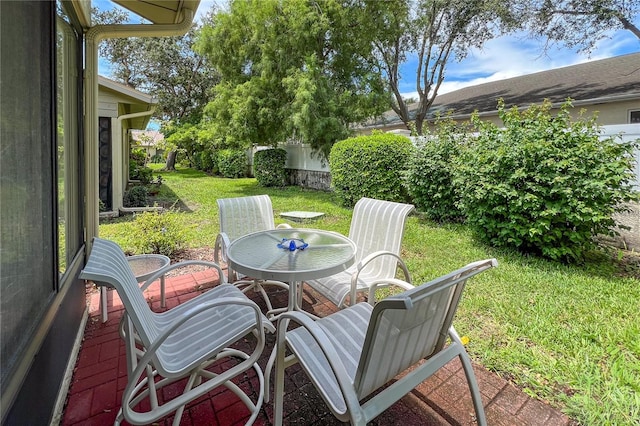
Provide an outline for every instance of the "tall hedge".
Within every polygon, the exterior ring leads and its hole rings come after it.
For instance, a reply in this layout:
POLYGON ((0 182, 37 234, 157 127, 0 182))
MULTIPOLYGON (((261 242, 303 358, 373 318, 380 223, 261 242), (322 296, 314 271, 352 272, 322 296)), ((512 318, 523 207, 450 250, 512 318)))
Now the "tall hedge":
POLYGON ((257 181, 261 186, 268 187, 281 187, 286 185, 286 171, 285 166, 287 155, 286 149, 278 148, 257 151, 254 155, 253 171, 257 181))
POLYGON ((228 149, 223 149, 218 152, 217 159, 219 172, 223 177, 230 178, 237 178, 246 177, 248 164, 246 151, 242 150, 228 149))
POLYGON ((431 219, 439 222, 450 221, 455 221, 463 219, 463 214, 459 208, 459 195, 453 183, 459 154, 467 136, 466 129, 457 124, 452 119, 446 119, 436 122, 436 133, 428 136, 419 142, 415 155, 411 159, 407 176, 407 187, 413 203, 419 211, 423 212, 431 219))
POLYGON ((598 234, 613 234, 615 225, 612 214, 623 209, 624 202, 638 199, 638 194, 633 191, 633 151, 638 142, 624 143, 613 138, 601 139, 595 117, 572 120, 570 113, 571 104, 568 100, 557 114, 552 114, 550 102, 521 111, 505 109, 503 101, 499 105, 499 114, 504 124, 504 129, 480 120, 476 115, 471 119, 479 130, 477 140, 463 151, 461 164, 456 181, 468 222, 478 237, 494 246, 515 248, 525 252, 536 253, 555 260, 581 261, 588 250, 595 246, 594 237, 598 234))
POLYGON ((404 177, 413 149, 411 141, 407 138, 400 135, 377 133, 369 136, 362 136, 351 138, 338 142, 332 147, 329 160, 331 173, 332 185, 340 201, 346 206, 353 206, 362 197, 367 197, 391 201, 405 202, 409 199, 404 183, 404 177))

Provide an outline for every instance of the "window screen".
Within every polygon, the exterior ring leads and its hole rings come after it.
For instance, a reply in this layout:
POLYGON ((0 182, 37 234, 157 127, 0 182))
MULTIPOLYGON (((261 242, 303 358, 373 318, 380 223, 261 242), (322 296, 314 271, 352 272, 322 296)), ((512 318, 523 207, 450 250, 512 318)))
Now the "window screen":
POLYGON ((0 359, 2 392, 4 393, 7 382, 40 320, 55 290, 56 283, 55 202, 54 165, 55 161, 54 80, 53 71, 54 67, 52 51, 54 40, 53 2, 33 2, 31 7, 24 7, 22 2, 0 1, 0 37, 2 44, 0 51, 0 64, 2 75, 0 82, 0 108, 2 112, 0 170, 0 279, 0 304, 1 346, 0 359))

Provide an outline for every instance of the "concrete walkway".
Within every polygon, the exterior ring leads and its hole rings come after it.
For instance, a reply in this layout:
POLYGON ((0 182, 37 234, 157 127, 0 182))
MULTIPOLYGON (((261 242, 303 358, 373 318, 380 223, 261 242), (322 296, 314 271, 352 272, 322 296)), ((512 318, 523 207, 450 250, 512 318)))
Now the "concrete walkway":
MULTIPOLYGON (((109 319, 105 324, 99 321, 98 291, 90 293, 89 317, 82 346, 74 372, 62 420, 62 425, 112 425, 120 407, 122 393, 126 384, 125 345, 118 335, 118 325, 124 309, 115 291, 109 291, 109 319)), ((460 362, 452 361, 372 422, 376 425, 476 425, 472 401, 460 362)), ((547 405, 528 396, 507 381, 478 365, 473 364, 483 399, 489 425, 532 425, 561 426, 574 424, 568 417, 547 405)), ((288 369, 285 385, 285 424, 314 425, 341 424, 330 413, 322 399, 301 369, 297 366, 288 369)), ((214 391, 188 405, 180 425, 230 425, 243 424, 249 418, 248 409, 227 389, 214 391)), ((217 282, 217 275, 204 271, 166 278, 167 309, 171 308, 205 291, 217 282)), ((305 286, 303 309, 323 316, 334 311, 336 307, 305 286)), ((271 425, 273 419, 272 404, 264 404, 255 425, 271 425)), ((145 293, 153 310, 160 311, 159 286, 154 284, 145 293)), ((270 293, 274 306, 286 306, 287 291, 278 290, 270 293)), ((259 363, 264 368, 274 343, 274 335, 269 335, 263 356, 259 363)), ((257 378, 248 376, 243 379, 241 386, 256 390, 257 378)), ((155 423, 168 426, 174 419, 170 417, 155 423)), ((261 305, 261 301, 253 292, 251 298, 261 305)))

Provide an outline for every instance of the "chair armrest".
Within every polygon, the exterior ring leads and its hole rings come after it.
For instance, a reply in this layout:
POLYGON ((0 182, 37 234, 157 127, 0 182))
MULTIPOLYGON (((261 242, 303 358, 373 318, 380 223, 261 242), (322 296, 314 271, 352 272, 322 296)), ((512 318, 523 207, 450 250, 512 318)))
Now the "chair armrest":
MULTIPOLYGON (((351 278, 351 290, 350 295, 352 305, 356 299, 357 284, 360 272, 370 263, 377 258, 384 256, 390 256, 395 258, 403 272, 405 280, 404 281, 395 279, 395 277, 391 277, 383 282, 395 284, 403 288, 407 289, 410 287, 405 287, 405 283, 411 285, 412 280, 408 269, 405 263, 399 255, 389 251, 377 251, 368 255, 357 264, 356 269, 351 278)), ((382 281, 377 281, 376 284, 382 284, 382 281)), ((369 297, 372 294, 370 288, 369 297)))
POLYGON ((165 266, 148 278, 140 288, 142 291, 146 290, 149 286, 151 284, 165 274, 172 270, 191 265, 201 265, 210 267, 215 269, 218 271, 220 282, 220 284, 226 283, 226 278, 220 266, 216 263, 208 261, 200 260, 187 260, 189 261, 184 261, 165 266))
POLYGON ((388 287, 394 285, 399 287, 405 290, 409 290, 415 288, 414 285, 406 281, 395 278, 391 279, 376 281, 372 283, 369 289, 368 302, 372 305, 374 305, 376 300, 375 297, 375 292, 379 289, 384 287, 388 287))
POLYGON ((357 278, 360 272, 370 263, 374 260, 380 257, 385 256, 389 256, 394 257, 397 261, 403 272, 405 276, 406 282, 411 283, 411 279, 410 274, 406 265, 400 256, 392 252, 388 251, 377 251, 368 255, 357 264, 356 268, 356 272, 352 278, 352 282, 355 280, 357 283, 357 278))
POLYGON ((214 250, 214 260, 217 264, 221 262, 227 263, 227 257, 226 253, 229 246, 231 242, 229 236, 224 232, 220 232, 217 236, 215 241, 214 250))

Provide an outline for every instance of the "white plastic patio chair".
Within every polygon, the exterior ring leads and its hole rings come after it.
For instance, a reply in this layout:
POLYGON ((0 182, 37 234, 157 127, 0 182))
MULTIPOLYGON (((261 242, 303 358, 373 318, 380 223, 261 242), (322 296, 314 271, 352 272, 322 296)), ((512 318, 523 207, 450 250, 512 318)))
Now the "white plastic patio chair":
POLYGON ((243 293, 253 290, 259 292, 265 301, 267 308, 267 316, 271 317, 275 313, 286 310, 286 308, 274 310, 270 300, 262 286, 267 285, 272 285, 287 289, 289 288, 287 283, 271 280, 247 279, 229 268, 226 253, 229 246, 234 240, 250 233, 281 228, 291 228, 287 223, 280 224, 276 227, 273 214, 272 204, 269 195, 252 196, 218 199, 220 230, 215 242, 214 255, 214 262, 221 264, 226 264, 229 280, 234 285, 242 289, 243 293))
POLYGON ((97 284, 114 286, 126 308, 121 323, 121 332, 126 344, 128 372, 128 382, 122 397, 122 406, 114 424, 119 424, 123 419, 132 424, 150 424, 174 412, 174 425, 178 426, 186 404, 220 386, 225 386, 237 395, 252 413, 247 424, 253 424, 262 405, 264 394, 260 392, 255 403, 232 380, 253 367, 262 386, 263 374, 257 362, 265 343, 264 331, 275 331, 274 327, 260 311, 259 307, 234 286, 227 284, 221 269, 216 263, 200 261, 179 262, 157 273, 164 273, 187 264, 203 264, 217 269, 220 279, 220 284, 204 293, 163 313, 154 313, 149 307, 120 247, 115 242, 94 238, 90 257, 79 278, 93 281, 97 284), (249 354, 230 347, 236 342, 244 340, 248 335, 254 335, 256 340, 254 350, 249 354), (162 392, 162 388, 184 379, 186 383, 179 385, 183 393, 173 398, 163 399, 169 393, 162 392))
POLYGON ((369 302, 372 306, 375 302, 375 292, 369 291, 372 286, 384 286, 397 285, 404 289, 413 288, 409 271, 400 256, 401 243, 408 214, 414 209, 413 205, 366 198, 362 198, 355 204, 348 237, 356 244, 357 249, 355 265, 342 272, 323 278, 305 282, 340 308, 344 308, 348 304, 355 304, 357 293, 368 292, 369 302), (403 270, 404 280, 395 279, 398 266, 403 270))
POLYGON ((480 393, 470 360, 458 335, 451 324, 466 282, 473 276, 498 264, 494 258, 469 264, 465 267, 408 291, 383 299, 373 307, 367 303, 360 303, 315 321, 302 312, 287 312, 281 316, 278 323, 274 412, 275 425, 283 424, 284 369, 298 361, 336 418, 354 425, 365 425, 454 358, 460 358, 470 389, 478 424, 487 425, 480 393), (287 331, 289 320, 298 323, 300 327, 287 331), (370 395, 389 383, 387 387, 362 403, 370 395), (285 359, 285 344, 292 354, 285 359), (451 341, 446 347, 447 335, 451 341), (398 376, 408 370, 403 376, 398 376))

